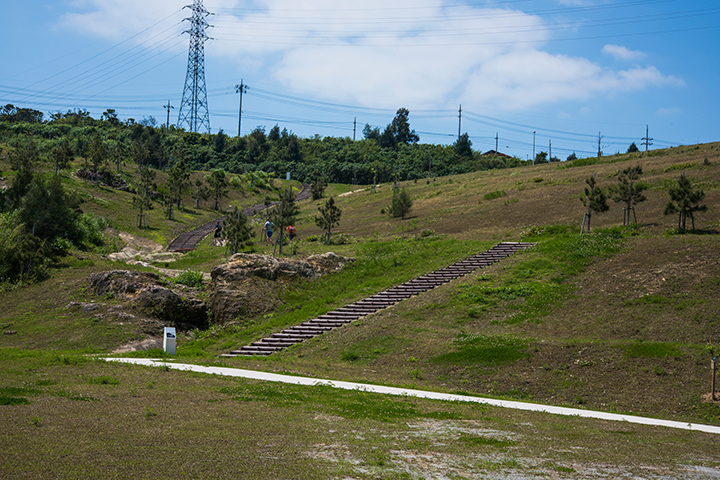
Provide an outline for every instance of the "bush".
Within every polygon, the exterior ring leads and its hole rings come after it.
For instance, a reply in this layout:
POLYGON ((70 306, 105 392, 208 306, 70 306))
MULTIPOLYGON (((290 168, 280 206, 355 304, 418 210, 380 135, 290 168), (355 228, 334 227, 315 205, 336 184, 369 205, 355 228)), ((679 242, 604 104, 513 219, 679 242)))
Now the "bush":
POLYGON ((77 243, 81 244, 87 244, 97 246, 102 246, 105 242, 103 232, 109 225, 107 220, 101 217, 96 217, 90 213, 79 215, 76 224, 78 235, 77 243))
POLYGON ((352 243, 356 243, 355 242, 352 236, 348 234, 337 234, 334 236, 332 236, 329 245, 343 245, 352 243))
POLYGON ((486 194, 482 197, 486 200, 490 200, 502 197, 506 195, 506 191, 495 191, 486 194))
POLYGON ((178 275, 173 281, 177 284, 182 284, 194 288, 202 288, 204 280, 203 273, 199 271, 193 271, 188 268, 178 275))
POLYGON ((393 193, 392 203, 388 210, 391 216, 396 217, 400 217, 404 219, 406 215, 408 215, 412 207, 413 202, 410 196, 404 188, 399 193, 396 189, 393 193))

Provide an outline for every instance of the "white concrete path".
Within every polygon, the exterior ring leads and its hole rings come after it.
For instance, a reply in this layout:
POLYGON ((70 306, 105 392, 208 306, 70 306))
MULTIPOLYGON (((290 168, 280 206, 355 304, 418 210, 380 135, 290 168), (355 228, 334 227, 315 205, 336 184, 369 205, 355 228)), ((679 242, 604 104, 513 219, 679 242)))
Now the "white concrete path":
POLYGON ((656 426, 661 426, 716 434, 720 434, 720 426, 687 423, 643 417, 537 404, 522 402, 510 401, 418 390, 349 382, 276 374, 264 372, 222 367, 209 367, 149 359, 127 358, 105 358, 105 360, 157 367, 164 366, 174 369, 211 374, 308 386, 323 385, 346 390, 357 390, 375 393, 431 399, 435 400, 473 402, 505 408, 549 413, 559 415, 572 416, 656 426))

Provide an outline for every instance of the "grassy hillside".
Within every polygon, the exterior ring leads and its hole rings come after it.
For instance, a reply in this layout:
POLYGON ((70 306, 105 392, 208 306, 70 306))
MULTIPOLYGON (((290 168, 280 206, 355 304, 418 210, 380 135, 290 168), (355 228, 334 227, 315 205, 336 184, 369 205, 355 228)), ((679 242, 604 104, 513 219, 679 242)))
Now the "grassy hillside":
MULTIPOLYGON (((323 200, 303 202, 297 228, 302 239, 286 254, 300 256, 329 250, 358 259, 351 268, 315 281, 289 285, 282 294, 283 305, 274 313, 180 334, 177 358, 188 361, 520 400, 720 425, 720 407, 701 401, 710 386, 708 342, 720 343, 720 266, 718 262, 720 189, 720 143, 657 151, 400 183, 415 198, 411 215, 403 221, 381 212, 391 203, 391 185, 380 185, 373 194, 369 186, 331 185, 328 190, 344 213, 335 237, 341 244, 326 246, 307 238, 321 233, 312 220, 323 200), (535 241, 536 247, 330 333, 266 358, 219 359, 218 354, 487 248, 500 241, 535 241), (584 180, 594 174, 601 188, 616 183, 618 170, 641 164, 647 200, 637 206, 638 227, 622 228, 622 207, 612 201, 609 212, 593 216, 592 235, 579 236, 584 180), (696 214, 697 232, 676 234, 677 216, 663 216, 668 192, 683 172, 706 192, 708 211, 696 214)), ((77 252, 56 266, 45 282, 0 294, 0 325, 7 334, 0 337, 0 389, 3 456, 0 461, 13 476, 24 470, 37 479, 53 470, 49 463, 30 460, 44 452, 71 478, 80 475, 79 465, 124 478, 163 478, 171 459, 153 463, 135 453, 138 444, 160 457, 176 454, 185 444, 192 457, 217 459, 212 475, 202 461, 184 457, 180 470, 190 477, 231 477, 241 470, 254 478, 416 478, 450 472, 459 478, 545 477, 582 478, 646 474, 648 467, 671 478, 702 478, 720 473, 714 436, 441 403, 265 384, 97 363, 82 353, 104 353, 157 331, 158 327, 68 306, 70 302, 118 303, 116 299, 95 297, 85 289, 89 272, 128 266, 108 261, 99 253, 77 252), (75 448, 60 445, 57 434, 79 440, 75 448), (419 458, 438 470, 418 468, 419 458)), ((210 210, 191 209, 175 222, 152 217, 149 230, 136 229, 122 193, 70 180, 88 198, 82 208, 112 218, 116 227, 164 243, 184 229, 215 218, 210 210)), ((174 265, 206 272, 225 258, 223 250, 206 243, 174 265)), ((266 192, 234 192, 231 201, 239 205, 258 203, 266 192)), ((253 251, 268 252, 270 247, 255 245, 253 251)))

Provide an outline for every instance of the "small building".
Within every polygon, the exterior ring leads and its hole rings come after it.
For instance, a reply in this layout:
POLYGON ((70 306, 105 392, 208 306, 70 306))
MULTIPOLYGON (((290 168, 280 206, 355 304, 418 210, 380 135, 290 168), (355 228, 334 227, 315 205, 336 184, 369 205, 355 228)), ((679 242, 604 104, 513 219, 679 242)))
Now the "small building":
POLYGON ((511 156, 494 150, 490 150, 486 152, 481 154, 481 156, 485 157, 489 157, 508 158, 514 158, 511 156))

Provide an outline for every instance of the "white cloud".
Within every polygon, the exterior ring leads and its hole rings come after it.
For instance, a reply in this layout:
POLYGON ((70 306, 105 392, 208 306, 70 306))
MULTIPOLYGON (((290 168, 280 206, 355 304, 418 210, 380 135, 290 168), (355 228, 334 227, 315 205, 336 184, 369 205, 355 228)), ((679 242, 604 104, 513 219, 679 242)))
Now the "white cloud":
MULTIPOLYGON (((653 65, 615 72, 587 59, 546 52, 542 47, 552 35, 541 17, 510 9, 463 6, 439 6, 438 0, 366 0, 361 3, 333 0, 258 0, 252 4, 230 0, 206 1, 206 9, 217 14, 208 21, 215 26, 209 33, 215 40, 207 45, 205 55, 224 58, 238 66, 240 73, 251 69, 255 75, 286 86, 288 90, 328 100, 384 108, 432 108, 461 103, 478 109, 515 110, 567 100, 582 100, 652 87, 683 85, 681 80, 663 74, 653 65)), ((171 0, 83 0, 90 13, 65 15, 62 20, 64 26, 84 29, 95 36, 126 38, 140 26, 147 26, 169 16, 176 22, 190 13, 172 15, 179 2, 171 0)), ((617 45, 606 45, 603 52, 625 60, 641 58, 642 54, 617 45)), ((150 45, 162 30, 170 28, 167 22, 162 22, 135 40, 150 45)))
POLYGON ((633 51, 623 46, 609 44, 604 46, 602 52, 615 58, 621 60, 637 60, 645 57, 645 53, 637 51, 633 51))

